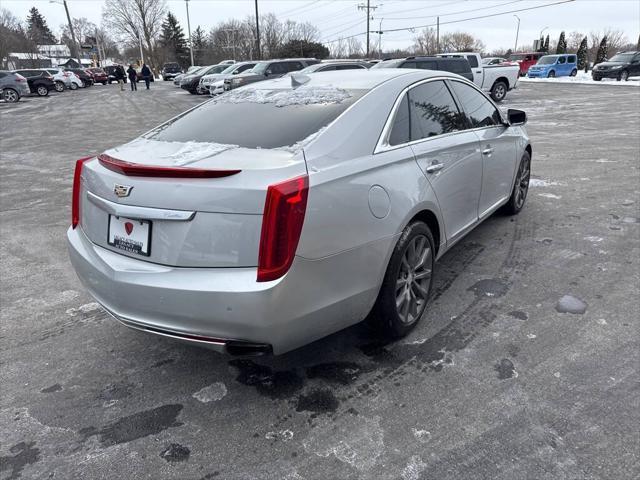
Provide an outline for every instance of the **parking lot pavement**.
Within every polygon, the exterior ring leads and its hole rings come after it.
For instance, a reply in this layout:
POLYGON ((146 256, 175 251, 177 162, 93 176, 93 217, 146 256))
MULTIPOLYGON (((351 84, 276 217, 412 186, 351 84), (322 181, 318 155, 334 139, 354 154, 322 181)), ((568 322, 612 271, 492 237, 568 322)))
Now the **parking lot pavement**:
POLYGON ((409 338, 388 345, 374 339, 359 325, 278 358, 234 359, 126 329, 109 318, 84 291, 69 264, 65 244, 74 160, 129 140, 145 130, 203 100, 157 81, 150 91, 118 92, 115 84, 2 107, 1 148, 1 346, 0 465, 2 478, 109 479, 511 479, 631 479, 640 476, 638 368, 639 364, 640 207, 640 90, 581 85, 525 84, 510 94, 503 106, 526 109, 533 146, 532 185, 524 211, 514 219, 496 215, 477 228, 439 262, 432 307, 409 338))

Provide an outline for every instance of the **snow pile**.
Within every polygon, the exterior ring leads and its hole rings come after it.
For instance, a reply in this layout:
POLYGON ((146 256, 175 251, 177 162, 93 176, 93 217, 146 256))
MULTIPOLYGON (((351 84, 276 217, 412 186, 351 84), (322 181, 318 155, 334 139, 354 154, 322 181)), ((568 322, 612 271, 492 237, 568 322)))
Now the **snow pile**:
POLYGON ((352 96, 348 91, 343 89, 330 87, 301 87, 294 90, 290 89, 276 90, 252 89, 242 89, 231 91, 215 100, 216 103, 257 103, 262 104, 273 103, 277 107, 300 105, 338 104, 352 96))
POLYGON ((165 142, 168 143, 174 143, 180 145, 179 149, 169 154, 162 157, 171 160, 173 165, 178 166, 184 166, 218 154, 230 149, 239 148, 239 145, 231 145, 215 143, 190 141, 185 143, 179 142, 165 142))
POLYGON ((597 85, 602 84, 624 86, 640 86, 640 77, 632 77, 627 81, 618 81, 615 79, 603 79, 600 81, 594 81, 592 78, 591 73, 586 73, 583 71, 579 71, 575 77, 565 76, 567 77, 543 78, 532 78, 524 77, 520 78, 519 82, 544 83, 567 83, 588 84, 597 85))

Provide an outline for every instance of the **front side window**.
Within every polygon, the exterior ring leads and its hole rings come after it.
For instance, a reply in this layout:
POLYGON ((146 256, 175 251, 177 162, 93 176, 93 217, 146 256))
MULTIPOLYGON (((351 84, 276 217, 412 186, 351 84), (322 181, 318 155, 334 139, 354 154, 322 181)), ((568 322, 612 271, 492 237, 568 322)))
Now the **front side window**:
POLYGON ((414 141, 465 129, 464 116, 459 111, 451 94, 443 81, 431 81, 413 88, 408 93, 410 125, 410 140, 414 141))
POLYGON ((503 122, 499 112, 490 101, 474 88, 468 85, 455 81, 451 81, 450 84, 459 101, 469 123, 474 128, 478 128, 499 125, 503 122))
POLYGON ((567 57, 559 57, 558 62, 560 64, 565 64, 567 59, 565 58, 567 57))

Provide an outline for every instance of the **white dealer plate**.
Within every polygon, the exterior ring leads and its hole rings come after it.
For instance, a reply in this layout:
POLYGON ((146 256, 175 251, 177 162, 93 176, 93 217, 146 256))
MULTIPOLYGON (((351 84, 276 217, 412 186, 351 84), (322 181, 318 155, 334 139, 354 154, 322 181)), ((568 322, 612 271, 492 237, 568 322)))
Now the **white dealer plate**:
POLYGON ((108 244, 120 249, 128 252, 146 256, 150 256, 150 241, 151 221, 132 219, 109 215, 108 240, 108 244))

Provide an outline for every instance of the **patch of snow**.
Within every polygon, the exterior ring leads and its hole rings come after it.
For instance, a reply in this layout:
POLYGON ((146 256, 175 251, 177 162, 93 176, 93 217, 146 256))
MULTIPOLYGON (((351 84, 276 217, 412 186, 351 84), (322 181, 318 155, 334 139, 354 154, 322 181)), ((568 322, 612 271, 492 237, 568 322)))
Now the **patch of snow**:
POLYGON ((587 236, 583 239, 594 243, 598 243, 603 241, 604 240, 602 237, 592 236, 587 236))
POLYGON ((211 101, 218 103, 256 103, 263 104, 272 103, 277 107, 282 107, 300 105, 338 104, 352 96, 347 90, 331 87, 303 87, 295 89, 274 89, 270 90, 254 88, 242 89, 234 90, 211 101))
POLYGON ((265 438, 269 440, 277 440, 288 441, 292 439, 294 435, 292 431, 287 429, 288 430, 276 431, 272 431, 268 432, 265 434, 265 438))
POLYGON ((428 442, 431 438, 431 434, 429 431, 422 429, 412 428, 412 432, 414 436, 419 442, 424 443, 428 442))
POLYGON ((618 162, 614 160, 602 159, 598 159, 594 162, 599 163, 618 163, 618 162))
POLYGON ((537 338, 537 335, 529 333, 528 335, 527 333, 527 338, 529 339, 533 339, 537 338))
POLYGON ((216 382, 194 393, 192 396, 202 403, 208 403, 214 401, 218 401, 225 397, 227 393, 227 389, 224 383, 220 382, 216 382))
POLYGON ((205 158, 211 157, 227 150, 238 148, 240 147, 237 145, 233 145, 204 142, 199 142, 192 141, 188 142, 170 142, 173 143, 179 143, 180 147, 174 152, 163 157, 171 160, 173 165, 178 166, 182 166, 194 163, 205 158))
POLYGON ((565 183, 547 180, 540 179, 530 178, 529 185, 531 187, 538 187, 559 186, 563 186, 567 185, 565 183))
POLYGON ((420 474, 424 471, 427 466, 427 464, 423 462, 419 456, 412 456, 409 461, 406 467, 402 470, 401 474, 402 480, 419 480, 420 474))
POLYGON ((304 139, 290 146, 285 146, 276 148, 276 150, 281 150, 286 151, 290 153, 295 154, 299 152, 305 148, 314 141, 326 130, 327 126, 321 128, 304 139))
POLYGON ((537 195, 539 196, 553 199, 559 199, 563 198, 561 196, 549 193, 541 193, 537 195))
POLYGON ((95 302, 84 304, 77 308, 71 308, 66 310, 66 313, 71 316, 75 316, 79 313, 91 313, 101 309, 99 304, 95 302))
POLYGON ((602 318, 596 320, 598 324, 603 325, 607 325, 607 323, 606 319, 602 318))
POLYGON ((613 79, 604 79, 600 81, 594 81, 591 76, 591 72, 587 73, 583 71, 579 71, 575 77, 566 76, 568 77, 542 78, 533 78, 523 77, 518 81, 528 83, 565 83, 584 84, 597 85, 620 86, 640 86, 640 78, 636 77, 631 77, 629 81, 626 82, 613 79))

